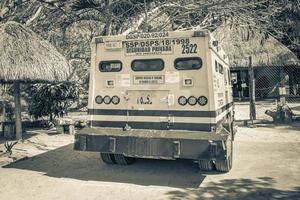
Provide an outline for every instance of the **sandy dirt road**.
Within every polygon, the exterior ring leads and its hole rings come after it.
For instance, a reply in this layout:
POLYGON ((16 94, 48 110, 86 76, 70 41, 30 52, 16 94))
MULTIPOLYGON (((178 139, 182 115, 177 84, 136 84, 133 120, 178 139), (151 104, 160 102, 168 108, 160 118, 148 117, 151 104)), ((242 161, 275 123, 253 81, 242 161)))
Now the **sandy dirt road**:
POLYGON ((40 133, 29 138, 28 143, 16 145, 16 149, 25 149, 30 158, 8 164, 2 158, 2 168, 0 168, 0 199, 18 200, 41 199, 68 199, 72 200, 97 199, 300 199, 300 127, 260 127, 258 128, 239 128, 234 147, 234 165, 232 170, 226 174, 212 172, 208 173, 202 172, 197 169, 197 165, 189 161, 165 161, 140 159, 134 164, 130 166, 106 165, 101 162, 97 153, 75 152, 72 148, 72 136, 40 133), (29 154, 38 154, 31 158, 29 154), (31 146, 33 142, 37 146, 31 146))

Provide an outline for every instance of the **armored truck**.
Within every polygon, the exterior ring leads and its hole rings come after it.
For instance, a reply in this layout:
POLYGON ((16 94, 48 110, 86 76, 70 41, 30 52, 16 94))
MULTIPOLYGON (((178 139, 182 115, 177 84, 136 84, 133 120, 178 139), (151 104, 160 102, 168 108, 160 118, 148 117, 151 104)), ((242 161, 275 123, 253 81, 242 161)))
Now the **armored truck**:
POLYGON ((91 44, 91 60, 88 109, 89 119, 89 126, 79 131, 75 135, 74 150, 100 152, 100 157, 105 163, 127 165, 133 163, 136 158, 161 159, 188 159, 198 164, 200 170, 228 172, 232 166, 234 133, 233 126, 234 113, 233 109, 232 90, 228 60, 228 58, 218 43, 207 30, 143 33, 113 36, 94 37, 91 44))

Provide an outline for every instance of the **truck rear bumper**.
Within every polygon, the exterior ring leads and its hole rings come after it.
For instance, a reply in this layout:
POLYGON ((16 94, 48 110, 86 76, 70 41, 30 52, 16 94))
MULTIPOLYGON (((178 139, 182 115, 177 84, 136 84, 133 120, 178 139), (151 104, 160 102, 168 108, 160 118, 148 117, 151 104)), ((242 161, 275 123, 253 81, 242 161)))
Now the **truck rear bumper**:
POLYGON ((223 130, 218 134, 211 132, 182 131, 160 130, 135 130, 123 131, 122 129, 108 128, 85 128, 75 134, 75 140, 74 149, 81 151, 88 151, 109 153, 116 154, 122 154, 129 157, 135 157, 159 159, 175 159, 179 158, 199 160, 200 159, 208 159, 212 160, 217 159, 222 159, 226 158, 227 152, 227 144, 231 135, 225 130, 223 130))

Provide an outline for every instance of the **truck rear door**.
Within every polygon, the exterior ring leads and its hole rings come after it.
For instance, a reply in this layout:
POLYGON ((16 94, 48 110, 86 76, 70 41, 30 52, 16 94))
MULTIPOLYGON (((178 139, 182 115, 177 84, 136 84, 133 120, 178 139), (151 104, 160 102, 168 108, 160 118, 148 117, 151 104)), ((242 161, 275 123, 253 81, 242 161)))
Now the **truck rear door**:
POLYGON ((133 128, 160 129, 169 129, 169 90, 164 88, 165 82, 165 76, 162 70, 164 69, 164 61, 161 59, 144 59, 140 60, 133 60, 131 67, 134 72, 131 77, 133 86, 125 92, 128 96, 127 100, 128 120, 130 122, 129 126, 133 128))
POLYGON ((170 123, 169 114, 169 110, 168 101, 169 91, 165 90, 129 90, 126 92, 128 96, 127 102, 128 116, 127 116, 129 123, 128 125, 133 128, 159 129, 162 130, 169 129, 170 123))

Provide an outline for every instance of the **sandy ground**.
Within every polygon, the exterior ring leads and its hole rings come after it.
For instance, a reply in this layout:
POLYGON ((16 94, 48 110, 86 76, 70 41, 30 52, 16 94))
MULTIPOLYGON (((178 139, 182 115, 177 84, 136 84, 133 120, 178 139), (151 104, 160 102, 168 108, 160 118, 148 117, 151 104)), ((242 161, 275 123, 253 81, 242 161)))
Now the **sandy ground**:
MULTIPOLYGON (((140 159, 131 166, 106 165, 100 161, 98 153, 78 152, 72 150, 73 136, 55 134, 55 132, 31 131, 23 143, 18 143, 13 149, 13 153, 9 159, 8 155, 0 155, 0 199, 24 200, 31 199, 68 199, 72 200, 81 199, 189 199, 300 199, 300 126, 296 124, 292 127, 262 127, 252 128, 239 127, 234 148, 234 167, 229 173, 219 173, 213 172, 207 173, 199 171, 196 164, 190 161, 181 160, 175 161, 165 161, 140 159), (25 157, 25 160, 13 161, 25 157)), ((4 150, 3 141, 0 141, 0 149, 4 150)))
MULTIPOLYGON (((258 120, 261 120, 267 122, 271 122, 273 121, 272 117, 269 116, 265 114, 265 111, 274 109, 278 106, 277 105, 275 100, 269 100, 267 101, 257 101, 256 104, 256 116, 258 120)), ((250 118, 250 109, 249 102, 235 102, 235 119, 239 121, 244 120, 249 120, 250 118)), ((295 115, 298 116, 300 116, 300 102, 298 101, 294 101, 290 102, 287 102, 287 104, 295 115)))

